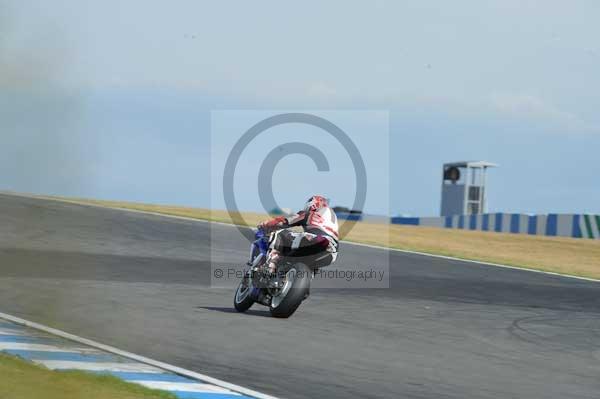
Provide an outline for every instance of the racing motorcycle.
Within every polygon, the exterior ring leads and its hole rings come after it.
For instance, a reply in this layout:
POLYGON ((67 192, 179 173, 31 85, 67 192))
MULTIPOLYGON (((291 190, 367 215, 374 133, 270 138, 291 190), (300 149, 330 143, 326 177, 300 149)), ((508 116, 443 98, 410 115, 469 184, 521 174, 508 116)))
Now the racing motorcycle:
POLYGON ((319 265, 319 256, 310 257, 294 258, 293 253, 283 258, 278 265, 278 272, 274 275, 268 274, 266 261, 268 257, 270 236, 263 229, 258 229, 255 233, 255 240, 251 245, 251 254, 241 281, 235 293, 234 300, 234 307, 239 312, 246 312, 255 302, 268 307, 271 315, 278 318, 288 318, 296 311, 302 302, 309 296, 310 284, 315 270, 324 265, 319 265))

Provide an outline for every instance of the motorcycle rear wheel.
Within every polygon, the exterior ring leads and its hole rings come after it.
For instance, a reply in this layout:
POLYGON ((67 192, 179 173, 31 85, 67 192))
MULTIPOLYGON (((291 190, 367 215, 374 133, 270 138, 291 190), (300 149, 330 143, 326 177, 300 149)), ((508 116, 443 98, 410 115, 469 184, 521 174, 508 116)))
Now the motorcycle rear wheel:
POLYGON ((293 264, 287 271, 284 286, 280 291, 279 295, 274 295, 271 302, 269 309, 272 316, 278 318, 289 318, 295 312, 306 297, 310 287, 310 282, 312 278, 312 272, 309 267, 301 263, 293 264))

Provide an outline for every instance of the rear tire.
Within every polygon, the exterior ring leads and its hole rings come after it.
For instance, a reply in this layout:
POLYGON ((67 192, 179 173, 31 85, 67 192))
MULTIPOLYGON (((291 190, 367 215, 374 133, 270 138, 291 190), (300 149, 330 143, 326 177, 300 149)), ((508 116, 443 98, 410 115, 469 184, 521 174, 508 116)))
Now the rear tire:
POLYGON ((252 288, 249 281, 249 278, 246 274, 238 286, 234 295, 234 305, 235 309, 239 312, 245 312, 254 304, 254 300, 250 296, 252 288))
POLYGON ((286 273, 286 282, 281 292, 282 297, 276 296, 272 298, 271 306, 269 308, 272 316, 278 318, 289 318, 295 312, 306 297, 310 287, 310 282, 312 278, 312 272, 310 268, 300 262, 290 267, 286 273))

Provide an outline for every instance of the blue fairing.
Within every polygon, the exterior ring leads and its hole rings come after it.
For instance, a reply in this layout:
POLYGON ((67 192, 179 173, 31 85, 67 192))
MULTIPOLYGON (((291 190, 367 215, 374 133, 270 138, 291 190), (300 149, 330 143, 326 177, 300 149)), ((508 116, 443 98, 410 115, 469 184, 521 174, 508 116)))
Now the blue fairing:
POLYGON ((260 253, 266 256, 268 249, 268 237, 262 229, 258 229, 255 234, 256 239, 253 243, 251 247, 252 259, 260 253), (258 249, 258 252, 255 250, 258 249))

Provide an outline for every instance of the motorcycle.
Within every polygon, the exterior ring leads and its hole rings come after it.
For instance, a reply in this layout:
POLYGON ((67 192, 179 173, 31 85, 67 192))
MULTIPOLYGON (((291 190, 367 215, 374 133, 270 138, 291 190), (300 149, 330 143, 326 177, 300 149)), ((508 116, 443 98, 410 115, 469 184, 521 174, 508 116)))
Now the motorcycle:
POLYGON ((282 259, 278 265, 278 271, 275 276, 268 273, 266 262, 268 257, 270 234, 259 228, 255 233, 255 240, 251 245, 251 255, 242 279, 235 293, 234 300, 234 307, 239 312, 246 312, 255 302, 268 307, 272 316, 279 318, 288 318, 296 311, 302 302, 309 296, 310 284, 314 274, 314 270, 319 267, 318 258, 294 258, 292 254, 282 259))

